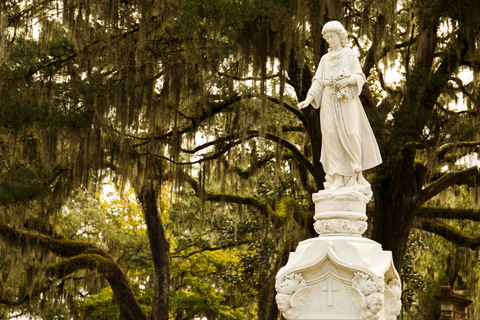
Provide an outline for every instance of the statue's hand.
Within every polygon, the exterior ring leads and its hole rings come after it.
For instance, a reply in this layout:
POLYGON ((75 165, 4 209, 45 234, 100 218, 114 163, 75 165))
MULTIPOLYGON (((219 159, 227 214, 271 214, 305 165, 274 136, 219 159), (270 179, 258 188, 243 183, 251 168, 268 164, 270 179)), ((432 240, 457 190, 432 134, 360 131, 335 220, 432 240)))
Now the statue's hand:
POLYGON ((301 109, 308 107, 313 100, 313 97, 310 95, 308 95, 306 99, 298 104, 297 106, 300 110, 301 109))
POLYGON ((346 87, 350 84, 349 78, 345 78, 340 80, 335 83, 335 89, 338 91, 346 87))

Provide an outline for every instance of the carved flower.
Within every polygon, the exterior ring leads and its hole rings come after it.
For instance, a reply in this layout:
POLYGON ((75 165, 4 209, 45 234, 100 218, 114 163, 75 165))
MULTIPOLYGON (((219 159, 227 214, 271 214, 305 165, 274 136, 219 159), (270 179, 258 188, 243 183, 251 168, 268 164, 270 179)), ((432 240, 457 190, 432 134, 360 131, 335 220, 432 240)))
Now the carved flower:
POLYGON ((355 272, 353 280, 352 286, 358 289, 362 292, 367 296, 374 293, 379 292, 379 288, 380 289, 373 279, 368 275, 362 272, 355 272))
POLYGON ((333 89, 330 92, 330 97, 335 98, 339 101, 348 101, 348 94, 349 92, 348 87, 338 90, 335 89, 335 85, 338 81, 343 79, 348 78, 352 75, 351 74, 348 70, 342 69, 342 70, 339 74, 324 80, 324 84, 325 86, 329 86, 333 89))

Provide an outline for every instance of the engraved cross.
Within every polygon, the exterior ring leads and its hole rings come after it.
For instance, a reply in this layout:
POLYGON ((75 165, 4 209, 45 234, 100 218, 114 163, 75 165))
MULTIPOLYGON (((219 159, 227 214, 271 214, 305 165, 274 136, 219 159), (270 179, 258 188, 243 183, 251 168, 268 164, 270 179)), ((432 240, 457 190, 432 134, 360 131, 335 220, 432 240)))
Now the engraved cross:
POLYGON ((333 281, 334 280, 330 279, 328 281, 328 287, 323 286, 323 291, 328 291, 328 306, 333 306, 333 291, 337 291, 338 289, 337 287, 333 285, 333 281))

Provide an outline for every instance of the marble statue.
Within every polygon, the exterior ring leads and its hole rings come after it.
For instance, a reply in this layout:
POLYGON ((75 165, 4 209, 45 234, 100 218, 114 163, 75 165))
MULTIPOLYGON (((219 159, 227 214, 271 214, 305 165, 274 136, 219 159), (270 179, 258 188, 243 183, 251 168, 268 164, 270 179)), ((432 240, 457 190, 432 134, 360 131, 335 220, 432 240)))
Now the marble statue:
POLYGON ((322 137, 321 162, 326 173, 326 181, 324 185, 326 190, 334 191, 343 186, 361 185, 370 187, 368 183, 363 176, 362 171, 375 167, 382 162, 378 146, 362 105, 359 98, 363 86, 366 80, 355 52, 349 48, 347 40, 347 32, 339 21, 330 21, 323 26, 322 33, 329 46, 329 52, 322 57, 305 101, 299 103, 298 106, 301 110, 311 104, 315 108, 320 108, 320 118, 322 137))
POLYGON ((277 306, 286 320, 396 320, 401 308, 401 281, 393 263, 392 253, 382 249, 381 244, 362 236, 368 226, 367 222, 366 207, 373 194, 370 185, 364 178, 362 172, 378 165, 382 162, 377 143, 359 98, 365 79, 357 55, 348 47, 346 30, 337 20, 325 23, 322 32, 330 47, 329 52, 322 57, 306 99, 297 106, 302 109, 310 105, 320 109, 320 120, 322 135, 321 161, 326 173, 325 189, 311 195, 315 205, 314 226, 319 236, 301 241, 294 252, 290 253, 287 264, 278 271, 275 280, 277 306))

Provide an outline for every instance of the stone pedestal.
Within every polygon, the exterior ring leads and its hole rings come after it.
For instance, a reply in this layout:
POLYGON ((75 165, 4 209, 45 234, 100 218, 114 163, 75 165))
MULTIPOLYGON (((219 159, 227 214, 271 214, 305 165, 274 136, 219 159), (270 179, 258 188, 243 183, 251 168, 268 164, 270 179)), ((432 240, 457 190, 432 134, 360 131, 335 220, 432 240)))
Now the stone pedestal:
POLYGON ((361 236, 367 227, 366 204, 371 199, 371 192, 369 188, 355 186, 341 188, 334 192, 322 191, 313 195, 315 206, 315 229, 320 236, 300 242, 295 252, 291 253, 287 264, 276 274, 277 305, 286 319, 309 320, 330 320, 365 319, 395 320, 401 308, 401 291, 400 278, 393 264, 391 251, 383 251, 379 243, 361 236))
POLYGON ((440 296, 435 297, 441 304, 441 314, 439 320, 467 320, 467 314, 466 309, 473 301, 466 299, 464 290, 454 290, 449 286, 442 286, 440 296))

